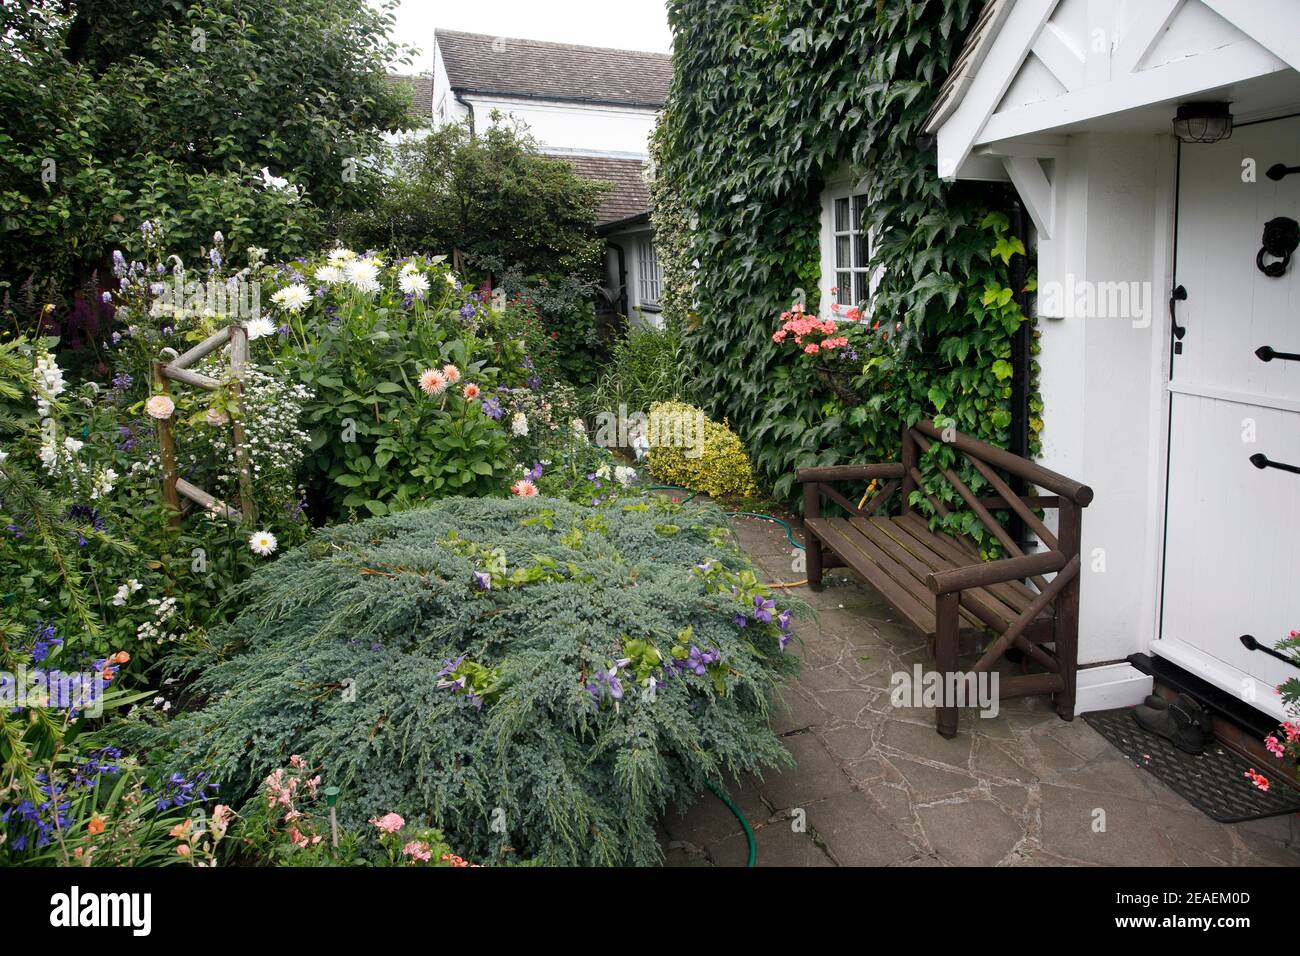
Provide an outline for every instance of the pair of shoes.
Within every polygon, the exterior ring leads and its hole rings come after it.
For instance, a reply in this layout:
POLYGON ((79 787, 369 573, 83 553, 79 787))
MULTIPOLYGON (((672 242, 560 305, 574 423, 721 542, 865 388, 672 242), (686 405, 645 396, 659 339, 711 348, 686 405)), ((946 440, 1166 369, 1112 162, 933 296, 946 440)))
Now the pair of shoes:
POLYGON ((1202 753, 1207 743, 1213 739, 1212 724, 1210 717, 1194 699, 1185 694, 1181 694, 1172 702, 1160 697, 1148 696, 1142 705, 1137 706, 1133 712, 1134 718, 1140 727, 1167 739, 1184 752, 1195 755, 1202 753))

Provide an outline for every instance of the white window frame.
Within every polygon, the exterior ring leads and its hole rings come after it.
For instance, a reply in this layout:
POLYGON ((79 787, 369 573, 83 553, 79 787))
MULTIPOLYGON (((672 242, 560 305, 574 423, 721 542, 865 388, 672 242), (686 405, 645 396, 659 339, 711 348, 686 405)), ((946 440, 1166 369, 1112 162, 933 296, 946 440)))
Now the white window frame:
POLYGON ((654 244, 653 234, 639 239, 637 249, 638 306, 653 311, 658 311, 663 282, 662 271, 654 244))
POLYGON ((872 241, 870 230, 864 229, 861 217, 855 216, 855 198, 865 208, 869 200, 864 182, 848 176, 840 176, 829 181, 821 196, 821 270, 819 314, 822 319, 846 319, 849 309, 859 306, 859 300, 853 293, 854 277, 861 276, 861 308, 863 317, 870 315, 870 302, 878 282, 878 276, 870 272, 866 265, 870 258, 872 241), (836 217, 837 202, 848 201, 848 229, 840 229, 836 217), (848 269, 843 268, 838 256, 839 242, 847 238, 850 260, 848 269), (850 276, 850 288, 846 291, 841 284, 841 276, 846 273, 850 276))

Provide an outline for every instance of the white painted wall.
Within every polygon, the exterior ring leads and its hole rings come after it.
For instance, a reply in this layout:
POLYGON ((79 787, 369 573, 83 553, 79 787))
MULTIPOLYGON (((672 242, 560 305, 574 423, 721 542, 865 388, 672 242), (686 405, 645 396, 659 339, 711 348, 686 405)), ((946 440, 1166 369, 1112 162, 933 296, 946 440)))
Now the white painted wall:
POLYGON ((575 150, 648 159, 649 138, 656 121, 656 110, 625 107, 466 95, 464 99, 472 105, 477 129, 487 129, 493 110, 526 124, 544 150, 575 150))
POLYGON ((1040 244, 1040 296, 1047 284, 1142 282, 1147 310, 1145 317, 1068 316, 1058 319, 1041 316, 1040 390, 1045 403, 1042 464, 1091 485, 1097 495, 1083 519, 1083 575, 1079 649, 1081 665, 1118 660, 1145 649, 1156 634, 1164 488, 1165 368, 1168 342, 1167 301, 1171 278, 1170 247, 1175 152, 1172 136, 1087 133, 1071 136, 1062 157, 1055 162, 1054 240, 1040 244))

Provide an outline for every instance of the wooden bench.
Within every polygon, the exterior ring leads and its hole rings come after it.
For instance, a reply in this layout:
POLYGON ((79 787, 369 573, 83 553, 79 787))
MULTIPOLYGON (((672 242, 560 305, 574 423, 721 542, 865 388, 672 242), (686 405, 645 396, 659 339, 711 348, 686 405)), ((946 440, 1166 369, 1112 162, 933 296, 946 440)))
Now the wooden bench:
MULTIPOLYGON (((901 462, 804 468, 796 472, 804 493, 808 581, 813 590, 820 590, 825 567, 843 566, 872 587, 931 642, 937 668, 949 690, 959 672, 958 657, 963 638, 992 638, 970 673, 989 672, 1010 648, 1016 647, 1043 672, 998 677, 1000 699, 1050 693, 1059 717, 1073 719, 1077 662, 1081 513, 1094 497, 1091 488, 1013 454, 950 429, 941 431, 931 419, 903 429, 901 462), (922 486, 918 460, 934 441, 942 441, 964 456, 989 485, 993 496, 976 496, 951 467, 940 472, 1010 556, 986 562, 970 540, 932 532, 925 517, 910 506, 911 493, 922 486), (999 510, 1014 512, 1048 549, 1027 555, 992 513, 999 510), (832 485, 873 480, 885 483, 864 510, 832 485), (1050 495, 1016 495, 999 471, 1054 493, 1050 495), (847 514, 843 517, 822 517, 822 496, 836 502, 847 514), (1057 510, 1059 520, 1054 534, 1034 510, 1057 510), (894 497, 901 490, 901 515, 878 514, 894 497)), ((937 731, 947 738, 957 734, 957 701, 945 697, 936 714, 937 731)), ((924 494, 941 517, 951 511, 937 496, 924 494)))

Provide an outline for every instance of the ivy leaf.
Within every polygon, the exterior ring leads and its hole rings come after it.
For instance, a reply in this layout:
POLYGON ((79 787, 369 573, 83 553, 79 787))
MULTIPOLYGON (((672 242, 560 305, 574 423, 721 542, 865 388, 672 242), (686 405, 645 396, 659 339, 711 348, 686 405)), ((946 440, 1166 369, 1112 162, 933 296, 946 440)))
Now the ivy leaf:
POLYGON ((995 376, 999 381, 1003 381, 1011 377, 1014 371, 1010 363, 1004 360, 1000 359, 993 363, 991 370, 995 376))

